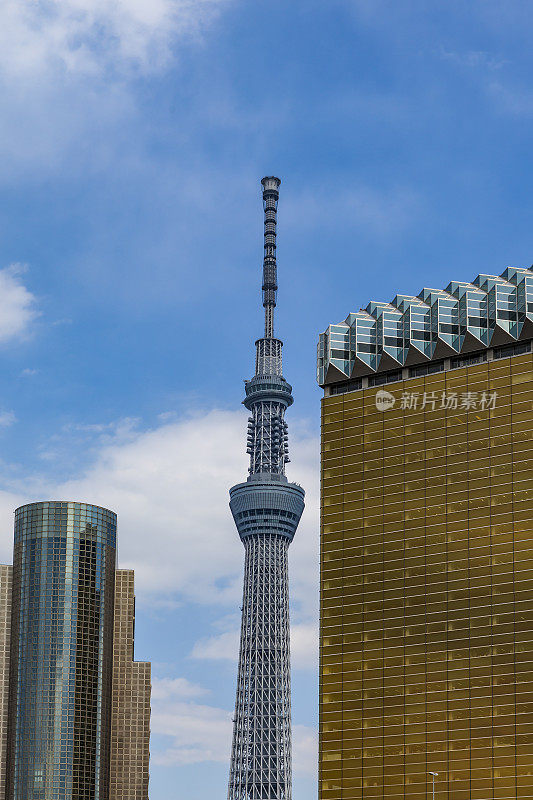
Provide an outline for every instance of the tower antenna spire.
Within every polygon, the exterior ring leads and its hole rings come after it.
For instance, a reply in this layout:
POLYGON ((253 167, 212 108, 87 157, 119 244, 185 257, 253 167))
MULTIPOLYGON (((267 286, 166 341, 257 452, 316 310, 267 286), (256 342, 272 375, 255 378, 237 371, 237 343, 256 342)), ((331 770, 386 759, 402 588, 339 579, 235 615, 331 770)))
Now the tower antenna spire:
POLYGON ((278 285, 277 280, 276 245, 277 225, 277 208, 279 197, 279 187, 282 180, 273 176, 267 176, 262 179, 261 183, 263 187, 264 229, 264 247, 263 280, 262 290, 263 294, 263 304, 265 311, 265 338, 274 338, 274 311, 276 303, 278 285))

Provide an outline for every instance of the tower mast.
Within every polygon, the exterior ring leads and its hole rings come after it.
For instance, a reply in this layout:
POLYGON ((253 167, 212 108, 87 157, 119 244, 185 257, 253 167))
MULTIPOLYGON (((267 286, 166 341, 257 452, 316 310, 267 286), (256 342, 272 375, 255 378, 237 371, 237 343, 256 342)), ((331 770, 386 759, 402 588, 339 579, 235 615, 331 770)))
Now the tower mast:
POLYGON ((284 412, 293 403, 292 388, 282 376, 282 341, 274 337, 274 313, 277 291, 276 232, 280 179, 266 176, 262 181, 265 222, 263 280, 262 290, 265 313, 265 336, 256 342, 256 368, 254 378, 245 382, 246 398, 242 401, 249 411, 247 449, 250 456, 249 477, 230 490, 230 508, 245 550, 245 567, 238 677, 228 795, 228 800, 292 800, 288 564, 288 551, 304 508, 304 490, 297 484, 289 483, 285 475, 285 465, 288 460, 288 438, 284 412))
POLYGON ((279 197, 279 187, 282 181, 275 177, 264 177, 261 181, 263 188, 264 228, 264 247, 263 280, 262 290, 263 294, 263 304, 265 311, 265 338, 274 338, 274 310, 276 303, 278 286, 277 281, 276 241, 277 233, 277 208, 279 197))

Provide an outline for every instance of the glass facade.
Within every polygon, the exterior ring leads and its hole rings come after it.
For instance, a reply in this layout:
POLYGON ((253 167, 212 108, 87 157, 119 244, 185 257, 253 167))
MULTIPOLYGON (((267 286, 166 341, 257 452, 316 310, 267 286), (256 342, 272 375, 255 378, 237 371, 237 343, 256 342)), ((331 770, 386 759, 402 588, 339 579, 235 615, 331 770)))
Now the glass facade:
POLYGON ((436 772, 435 800, 525 800, 533 796, 533 354, 490 353, 488 358, 453 369, 448 358, 440 371, 410 378, 408 369, 384 388, 354 386, 343 394, 330 394, 323 399, 322 451, 320 738, 320 800, 425 800, 432 797, 432 772, 436 772))
POLYGON ((446 290, 425 288, 416 296, 398 295, 389 302, 370 302, 365 309, 351 314, 342 322, 331 325, 319 336, 317 367, 318 382, 322 385, 392 369, 468 352, 478 348, 499 346, 523 339, 530 339, 533 326, 533 268, 508 267, 500 276, 480 274, 470 283, 451 281, 446 290))
POLYGON ((6 797, 15 800, 107 800, 109 789, 109 766, 115 562, 116 556, 116 514, 98 506, 71 502, 44 502, 26 505, 15 511, 15 536, 13 580, 7 787, 6 797))
POLYGON ((6 761, 9 691, 9 672, 10 650, 11 622, 12 574, 12 566, 0 565, 0 800, 5 800, 6 774, 6 761))

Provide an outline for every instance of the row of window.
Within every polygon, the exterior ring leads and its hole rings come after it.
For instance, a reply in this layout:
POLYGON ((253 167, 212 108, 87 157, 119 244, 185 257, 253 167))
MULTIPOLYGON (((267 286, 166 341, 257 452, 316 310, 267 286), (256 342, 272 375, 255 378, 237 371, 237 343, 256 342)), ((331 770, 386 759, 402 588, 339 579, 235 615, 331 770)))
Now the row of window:
POLYGON ((248 518, 257 519, 258 517, 269 516, 276 516, 293 520, 299 520, 298 515, 281 509, 269 508, 259 508, 240 512, 236 514, 236 519, 248 518))
MULTIPOLYGON (((493 359, 498 360, 504 358, 523 355, 531 352, 532 343, 530 341, 493 348, 493 359)), ((450 358, 450 370, 472 366, 487 361, 487 350, 450 358)), ((409 378, 420 377, 444 371, 445 367, 444 359, 427 363, 409 368, 409 378)), ((368 387, 378 386, 402 380, 403 376, 403 370, 399 369, 370 376, 368 380, 368 387)), ((330 395, 336 395, 358 390, 362 388, 362 378, 330 385, 330 395)), ((349 361, 350 355, 349 351, 341 351, 331 350, 331 358, 338 358, 349 361)), ((375 352, 375 346, 359 344, 358 349, 362 352, 375 352)), ((390 346, 396 346, 391 342, 384 341, 390 346)))

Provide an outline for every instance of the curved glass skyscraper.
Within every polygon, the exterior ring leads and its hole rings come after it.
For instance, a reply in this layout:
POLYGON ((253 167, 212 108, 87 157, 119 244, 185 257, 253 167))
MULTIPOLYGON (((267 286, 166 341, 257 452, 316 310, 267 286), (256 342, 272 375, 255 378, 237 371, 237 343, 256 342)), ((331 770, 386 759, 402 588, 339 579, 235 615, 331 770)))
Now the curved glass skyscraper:
POLYGON ((9 723, 6 796, 12 800, 107 800, 109 791, 109 769, 115 563, 116 559, 116 514, 99 506, 70 502, 42 502, 23 506, 16 511, 13 577, 9 723))

